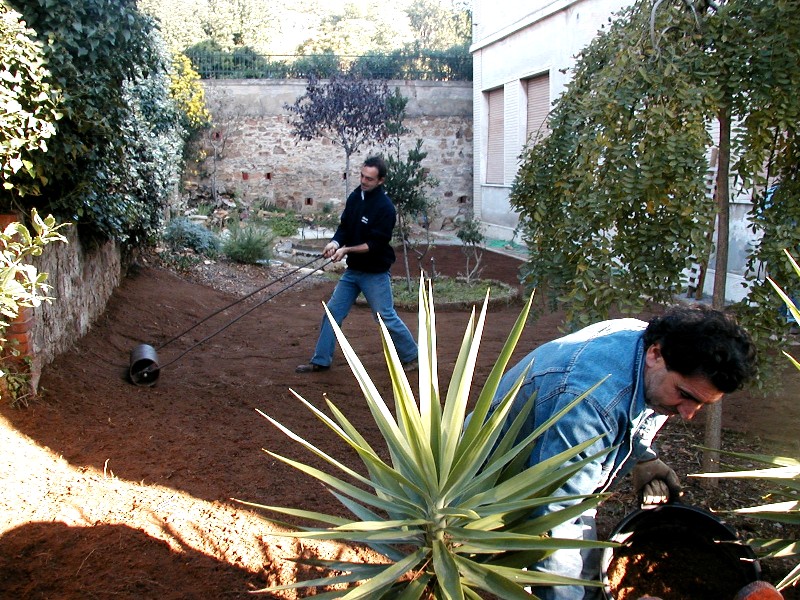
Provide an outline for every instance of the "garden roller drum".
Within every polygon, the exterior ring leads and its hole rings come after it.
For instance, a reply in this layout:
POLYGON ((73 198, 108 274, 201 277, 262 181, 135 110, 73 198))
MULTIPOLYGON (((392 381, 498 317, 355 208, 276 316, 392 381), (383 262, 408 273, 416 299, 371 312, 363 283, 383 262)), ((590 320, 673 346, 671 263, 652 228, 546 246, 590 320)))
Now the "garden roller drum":
POLYGON ((160 369, 156 349, 151 346, 146 344, 142 344, 135 347, 130 354, 130 361, 129 376, 132 383, 139 386, 152 386, 158 380, 160 369))
MULTIPOLYGON (((137 386, 153 386, 159 378, 160 369, 175 362, 192 350, 223 331, 279 294, 291 288, 332 262, 329 258, 326 263, 311 270, 299 278, 261 300, 214 332, 202 338, 165 365, 160 365, 156 349, 152 346, 145 344, 138 345, 130 352, 129 380, 137 386)), ((312 260, 303 265, 297 267, 293 270, 269 281, 261 287, 237 299, 231 303, 213 312, 190 327, 159 346, 159 350, 179 339, 200 325, 238 304, 302 269, 305 269, 324 256, 315 256, 312 260)))

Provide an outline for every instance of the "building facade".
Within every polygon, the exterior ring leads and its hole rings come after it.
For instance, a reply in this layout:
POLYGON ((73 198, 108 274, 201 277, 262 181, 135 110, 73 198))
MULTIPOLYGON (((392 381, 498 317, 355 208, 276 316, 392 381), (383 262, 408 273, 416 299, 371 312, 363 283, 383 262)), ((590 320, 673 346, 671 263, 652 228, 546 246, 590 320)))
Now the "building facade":
MULTIPOLYGON (((517 232, 519 217, 508 202, 525 144, 539 135, 546 135, 546 119, 554 101, 561 95, 569 81, 576 56, 616 14, 631 4, 633 0, 507 0, 503 1, 473 0, 474 33, 471 49, 473 58, 474 212, 489 238, 521 242, 517 232)), ((732 193, 731 201, 728 273, 726 295, 727 300, 739 300, 746 294, 745 275, 748 254, 757 240, 749 225, 750 200, 748 193, 732 193)), ((713 282, 713 268, 704 277, 703 293, 710 294, 713 282)), ((710 167, 707 179, 709 198, 713 193, 714 171, 710 167)), ((709 148, 710 165, 715 149, 709 148)), ((717 139, 717 131, 711 130, 712 138, 717 139)), ((713 254, 708 263, 714 265, 713 254)))
POLYGON ((560 95, 570 77, 565 70, 573 66, 578 52, 589 43, 609 17, 629 3, 624 0, 539 0, 497 2, 474 0, 473 7, 474 30, 472 47, 474 78, 473 126, 475 135, 474 160, 474 208, 476 216, 482 221, 489 237, 510 240, 514 239, 519 216, 511 209, 508 199, 524 146, 531 137, 543 132, 545 121, 554 100, 560 95))

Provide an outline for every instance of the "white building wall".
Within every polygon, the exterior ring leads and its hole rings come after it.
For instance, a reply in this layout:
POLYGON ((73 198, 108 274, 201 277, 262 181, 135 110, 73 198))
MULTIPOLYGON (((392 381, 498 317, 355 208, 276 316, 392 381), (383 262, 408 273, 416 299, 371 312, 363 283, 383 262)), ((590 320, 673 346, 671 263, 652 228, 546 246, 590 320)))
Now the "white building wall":
POLYGON ((519 216, 511 209, 508 199, 525 142, 526 116, 525 112, 526 100, 522 80, 545 73, 549 73, 551 102, 560 95, 569 79, 569 74, 561 71, 574 65, 574 56, 588 44, 608 18, 630 2, 623 0, 570 0, 508 1, 499 6, 497 1, 473 0, 475 35, 473 45, 474 122, 475 138, 474 163, 474 208, 476 216, 484 223, 486 234, 490 237, 509 240, 513 239, 519 216), (501 185, 485 185, 486 153, 486 103, 484 92, 501 86, 505 89, 505 182, 501 185))

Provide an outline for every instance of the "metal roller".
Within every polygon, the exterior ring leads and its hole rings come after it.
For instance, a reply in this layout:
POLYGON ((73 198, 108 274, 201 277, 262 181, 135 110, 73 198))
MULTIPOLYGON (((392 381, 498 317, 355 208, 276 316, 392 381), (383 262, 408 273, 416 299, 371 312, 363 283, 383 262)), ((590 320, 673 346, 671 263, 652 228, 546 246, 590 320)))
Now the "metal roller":
POLYGON ((130 363, 129 376, 132 383, 139 386, 152 386, 158 380, 160 369, 156 349, 149 345, 142 344, 135 347, 130 354, 130 363))

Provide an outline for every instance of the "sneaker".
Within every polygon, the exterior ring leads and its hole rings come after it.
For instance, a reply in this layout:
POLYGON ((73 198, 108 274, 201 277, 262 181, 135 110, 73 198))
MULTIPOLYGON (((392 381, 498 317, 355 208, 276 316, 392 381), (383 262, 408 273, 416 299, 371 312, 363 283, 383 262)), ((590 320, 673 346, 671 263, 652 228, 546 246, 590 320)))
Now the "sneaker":
POLYGON ((418 370, 419 365, 417 360, 413 360, 408 362, 402 364, 402 366, 404 371, 407 372, 412 372, 418 370))
POLYGON ((296 373, 306 373, 327 371, 331 367, 317 364, 313 363, 309 363, 303 364, 297 366, 295 370, 296 373))

